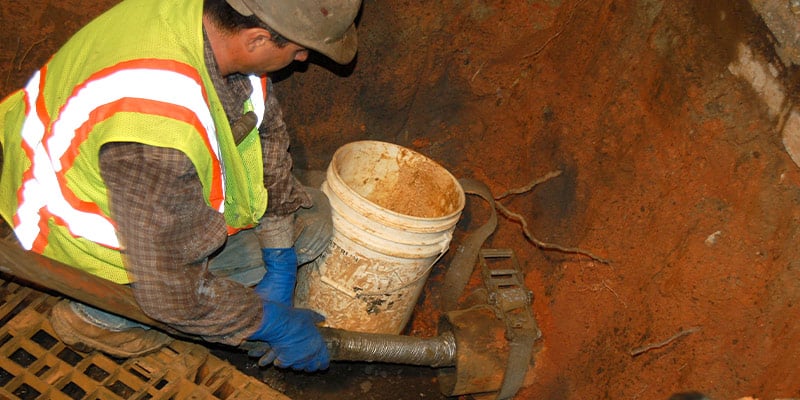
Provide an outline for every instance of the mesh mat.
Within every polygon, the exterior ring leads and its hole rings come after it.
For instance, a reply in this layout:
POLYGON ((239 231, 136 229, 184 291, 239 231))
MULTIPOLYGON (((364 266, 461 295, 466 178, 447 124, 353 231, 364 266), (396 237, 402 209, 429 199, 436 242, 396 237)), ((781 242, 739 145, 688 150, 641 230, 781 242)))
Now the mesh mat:
POLYGON ((256 379, 242 373, 229 363, 212 355, 201 345, 177 340, 155 353, 142 357, 126 359, 116 359, 98 352, 84 353, 73 350, 60 341, 50 325, 47 317, 52 306, 61 299, 6 280, 0 275, 0 399, 73 399, 111 400, 118 399, 286 399, 289 398, 256 379))

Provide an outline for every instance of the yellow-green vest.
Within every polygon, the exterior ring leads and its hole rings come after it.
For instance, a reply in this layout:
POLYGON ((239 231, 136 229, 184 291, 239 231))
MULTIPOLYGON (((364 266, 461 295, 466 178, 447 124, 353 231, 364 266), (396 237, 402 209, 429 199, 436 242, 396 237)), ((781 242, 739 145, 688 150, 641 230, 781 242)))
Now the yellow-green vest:
MULTIPOLYGON (((223 214, 231 233, 257 224, 266 209, 267 195, 263 182, 263 164, 259 137, 255 129, 237 146, 234 142, 228 121, 204 63, 202 24, 202 0, 125 0, 93 21, 73 36, 29 82, 26 87, 12 94, 0 103, 0 122, 4 161, 0 181, 0 214, 11 224, 23 247, 118 283, 129 283, 130 279, 124 268, 113 220, 110 215, 107 191, 99 172, 99 150, 106 142, 134 142, 180 150, 190 158, 198 172, 207 204, 223 214)), ((255 109, 260 121, 263 116, 266 81, 253 76, 254 94, 243 107, 255 109)))

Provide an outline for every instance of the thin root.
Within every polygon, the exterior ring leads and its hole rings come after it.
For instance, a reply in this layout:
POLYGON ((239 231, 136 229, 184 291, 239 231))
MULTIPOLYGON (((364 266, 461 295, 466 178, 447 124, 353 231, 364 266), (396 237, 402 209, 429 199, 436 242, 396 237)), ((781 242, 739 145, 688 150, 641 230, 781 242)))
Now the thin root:
POLYGON ((548 250, 553 250, 567 253, 582 254, 598 262, 605 264, 611 264, 610 260, 598 256, 588 251, 577 248, 565 247, 555 244, 543 242, 533 236, 528 229, 528 225, 524 217, 507 209, 506 207, 499 203, 495 203, 496 207, 503 215, 512 220, 518 222, 522 225, 523 232, 526 238, 536 245, 537 247, 548 250))
POLYGON ((483 62, 472 76, 470 80, 470 82, 474 81, 475 79, 481 71, 482 69, 486 64, 486 62, 483 62))
POLYGON ((494 198, 495 200, 499 200, 504 198, 510 195, 516 194, 520 194, 525 193, 531 190, 536 186, 558 176, 562 175, 562 171, 556 170, 549 173, 540 178, 536 179, 527 185, 515 189, 511 189, 500 195, 494 198))
POLYGON ((635 348, 630 351, 630 356, 635 357, 646 352, 663 347, 678 339, 682 337, 698 331, 702 328, 700 327, 693 327, 686 329, 682 330, 674 335, 662 341, 650 344, 635 348))
POLYGON ((22 68, 23 64, 25 61, 30 52, 38 45, 44 42, 48 37, 48 35, 45 35, 44 37, 38 40, 31 45, 23 54, 19 61, 17 66, 17 70, 20 71, 22 68))
POLYGON ((620 301, 625 308, 627 308, 627 304, 626 303, 618 294, 615 290, 610 287, 606 281, 607 280, 602 280, 602 285, 608 290, 616 297, 618 301, 620 301))
POLYGON ((590 252, 576 248, 565 247, 555 244, 547 243, 535 238, 528 228, 528 223, 522 215, 513 212, 498 202, 497 201, 511 195, 525 193, 531 190, 536 186, 562 174, 561 170, 552 171, 522 187, 509 190, 495 198, 495 205, 498 211, 506 217, 521 224, 525 237, 541 249, 558 251, 566 253, 582 254, 594 260, 605 264, 610 265, 611 261, 607 259, 597 256, 590 252))
POLYGON ((559 30, 553 35, 546 40, 539 48, 534 51, 524 55, 520 58, 525 59, 532 57, 536 57, 546 48, 557 38, 564 32, 567 26, 571 24, 573 19, 575 15, 575 11, 579 5, 584 2, 580 2, 575 4, 570 11, 567 21, 563 23, 559 30))

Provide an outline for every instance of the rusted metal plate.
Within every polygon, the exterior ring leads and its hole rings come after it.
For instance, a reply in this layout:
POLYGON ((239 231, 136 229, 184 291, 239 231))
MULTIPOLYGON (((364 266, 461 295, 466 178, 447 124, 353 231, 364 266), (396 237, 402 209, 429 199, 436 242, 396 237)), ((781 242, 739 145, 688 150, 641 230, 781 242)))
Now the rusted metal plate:
POLYGON ((450 396, 488 392, 495 392, 501 389, 510 352, 509 343, 505 336, 506 332, 505 322, 498 318, 493 307, 486 305, 448 313, 442 323, 441 331, 452 331, 456 339, 457 354, 455 367, 442 368, 438 369, 440 388, 443 394, 450 396))

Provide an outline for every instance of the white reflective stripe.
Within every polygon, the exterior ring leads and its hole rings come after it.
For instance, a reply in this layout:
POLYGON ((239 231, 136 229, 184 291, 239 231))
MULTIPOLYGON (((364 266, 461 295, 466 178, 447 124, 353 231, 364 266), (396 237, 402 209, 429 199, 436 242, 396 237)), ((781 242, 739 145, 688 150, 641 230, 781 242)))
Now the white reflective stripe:
MULTIPOLYGON (((39 211, 45 204, 47 197, 40 182, 35 179, 30 179, 22 182, 21 197, 17 212, 18 224, 15 228, 15 233, 21 244, 25 249, 30 250, 39 233, 39 211)), ((25 89, 28 109, 28 113, 22 127, 22 140, 29 147, 34 150, 34 154, 43 153, 41 141, 44 134, 44 126, 36 111, 36 101, 39 94, 40 74, 38 70, 30 80, 25 89)))
POLYGON ((145 99, 183 106, 193 112, 205 128, 210 143, 216 157, 220 159, 220 154, 211 113, 202 95, 202 86, 190 77, 173 71, 154 69, 128 69, 116 72, 110 75, 90 82, 68 101, 53 126, 53 135, 47 143, 56 171, 60 171, 61 167, 59 159, 69 147, 76 130, 89 119, 89 113, 101 106, 124 98, 145 99))
MULTIPOLYGON (((202 94, 202 87, 193 79, 177 72, 154 69, 127 69, 90 82, 67 102, 53 126, 52 136, 47 140, 49 155, 41 143, 45 128, 35 112, 35 107, 39 84, 38 73, 29 84, 29 101, 31 110, 23 128, 23 136, 34 151, 34 178, 23 183, 24 202, 19 208, 21 231, 27 242, 23 244, 30 248, 39 233, 38 223, 41 218, 38 211, 44 206, 53 214, 61 218, 67 225, 72 234, 117 249, 119 245, 113 225, 103 216, 74 209, 67 201, 60 189, 56 174, 63 168, 60 159, 70 147, 77 129, 89 120, 90 113, 97 108, 123 98, 136 98, 154 100, 179 105, 192 111, 203 126, 212 150, 224 171, 212 116, 202 94)), ((222 173, 222 191, 225 196, 224 172, 222 173)), ((224 200, 218 208, 221 213, 224 209, 224 200)))
POLYGON ((42 141, 45 130, 35 108, 39 95, 39 82, 41 75, 36 73, 26 89, 28 91, 29 113, 22 127, 22 137, 24 141, 33 151, 33 165, 32 178, 23 183, 23 199, 17 211, 20 223, 17 229, 23 247, 29 250, 40 233, 39 222, 43 218, 39 211, 44 207, 50 212, 66 221, 72 233, 98 243, 117 248, 119 244, 113 226, 102 216, 75 210, 66 200, 61 192, 54 167, 43 145, 42 141))
POLYGON ((254 110, 253 110, 257 117, 257 123, 256 127, 260 127, 264 117, 266 107, 264 94, 265 90, 262 80, 259 76, 250 74, 249 77, 253 89, 250 98, 254 110))
MULTIPOLYGON (((203 126, 214 155, 221 162, 220 152, 213 119, 203 96, 202 86, 191 77, 172 71, 156 69, 125 69, 90 82, 68 101, 53 126, 53 135, 48 141, 51 160, 57 172, 62 168, 59 160, 70 146, 77 129, 89 120, 90 113, 97 108, 124 98, 145 99, 182 106, 192 111, 203 126)), ((84 213, 74 209, 67 203, 60 203, 58 215, 66 222, 73 233, 99 243, 112 244, 106 240, 113 237, 116 242, 113 225, 103 218, 104 225, 86 223, 92 218, 84 213)), ((222 188, 224 197, 224 174, 222 174, 222 188)), ((225 208, 223 200, 219 208, 225 208)))

